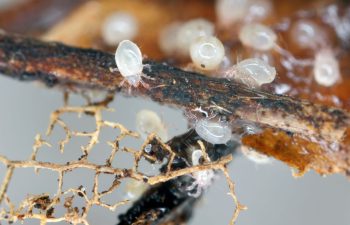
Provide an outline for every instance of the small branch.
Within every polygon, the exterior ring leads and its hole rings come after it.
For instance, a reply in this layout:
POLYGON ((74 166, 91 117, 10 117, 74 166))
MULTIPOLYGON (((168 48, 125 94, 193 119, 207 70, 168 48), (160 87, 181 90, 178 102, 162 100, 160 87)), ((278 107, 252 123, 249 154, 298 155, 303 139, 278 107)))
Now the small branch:
MULTIPOLYGON (((224 116, 231 121, 240 119, 252 122, 263 128, 269 127, 290 136, 295 134, 304 139, 322 146, 321 154, 331 151, 336 155, 341 152, 342 157, 326 156, 336 158, 342 161, 342 166, 335 170, 343 173, 349 171, 350 165, 348 158, 350 149, 346 143, 350 138, 347 136, 350 123, 350 116, 348 112, 340 109, 317 105, 309 102, 296 100, 289 97, 274 94, 248 88, 243 85, 224 79, 211 78, 197 73, 184 71, 166 64, 149 61, 144 61, 150 66, 143 72, 152 79, 144 79, 151 88, 147 89, 141 86, 132 90, 132 95, 137 96, 147 97, 157 102, 175 106, 189 110, 199 107, 205 110, 216 110, 220 116, 224 116)), ((50 87, 59 86, 67 89, 88 88, 103 89, 117 92, 128 93, 128 86, 118 87, 123 79, 117 72, 111 72, 109 68, 115 68, 114 55, 96 50, 76 48, 57 43, 50 43, 6 33, 0 31, 0 72, 8 76, 22 80, 40 80, 50 87)), ((321 173, 332 173, 317 166, 318 162, 314 161, 310 167, 321 173)), ((329 165, 329 167, 337 167, 337 165, 329 165)), ((305 153, 298 153, 300 156, 305 153)))
POLYGON ((7 169, 7 171, 5 175, 4 179, 0 188, 0 203, 1 203, 4 197, 8 187, 9 183, 10 180, 12 176, 14 171, 14 167, 13 166, 9 166, 7 169))

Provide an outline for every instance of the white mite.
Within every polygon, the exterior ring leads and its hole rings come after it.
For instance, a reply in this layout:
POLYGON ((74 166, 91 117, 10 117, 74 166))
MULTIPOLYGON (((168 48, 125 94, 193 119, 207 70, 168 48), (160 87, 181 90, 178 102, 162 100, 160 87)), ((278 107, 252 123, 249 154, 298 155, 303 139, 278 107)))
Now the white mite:
MULTIPOLYGON (((136 44, 129 40, 122 40, 124 41, 120 42, 116 50, 115 56, 115 60, 119 71, 123 77, 127 80, 130 85, 136 87, 140 84, 140 81, 142 84, 141 76, 143 76, 142 70, 143 71, 144 66, 142 62, 142 56, 141 52, 139 48, 136 44)), ((123 84, 124 80, 122 83, 123 84)))
POLYGON ((273 13, 273 3, 269 0, 250 0, 250 4, 247 15, 245 18, 246 23, 247 22, 263 20, 264 19, 273 13))
POLYGON ((316 54, 315 59, 313 73, 314 73, 314 77, 317 83, 323 86, 324 86, 328 87, 333 85, 338 81, 340 80, 341 76, 340 74, 339 63, 330 49, 322 49, 316 54))
POLYGON ((276 44, 277 36, 274 31, 270 28, 262 24, 256 23, 251 23, 253 24, 248 24, 242 27, 239 33, 239 38, 243 45, 244 45, 257 50, 264 51, 270 50, 274 48, 276 44))
POLYGON ((112 14, 106 18, 102 26, 102 37, 106 44, 112 46, 113 46, 126 39, 132 39, 137 35, 138 29, 138 25, 136 19, 131 14, 124 12, 119 12, 112 14))
POLYGON ((213 70, 219 67, 220 63, 222 62, 225 55, 225 50, 223 45, 220 40, 215 37, 211 36, 204 36, 199 38, 192 43, 190 47, 190 55, 193 62, 196 67, 203 70, 213 70))
POLYGON ((258 164, 268 164, 272 162, 271 158, 266 155, 263 154, 256 151, 255 149, 242 145, 241 148, 242 153, 250 160, 258 164))
POLYGON ((220 26, 229 28, 233 24, 240 22, 244 22, 248 23, 252 21, 256 21, 264 19, 272 13, 273 5, 270 0, 217 0, 215 6, 217 19, 220 26))
POLYGON ((136 129, 143 139, 147 138, 149 134, 154 133, 163 141, 167 141, 168 140, 168 136, 167 131, 160 117, 153 111, 144 109, 144 110, 139 111, 136 116, 136 129))
POLYGON ((330 4, 330 5, 326 7, 325 12, 324 12, 322 17, 324 22, 330 25, 335 31, 340 40, 344 43, 342 44, 349 45, 350 43, 350 25, 349 21, 350 17, 350 11, 348 7, 344 7, 347 9, 339 9, 340 5, 334 4, 330 4), (345 11, 344 13, 340 11, 345 11))
POLYGON ((189 54, 190 45, 197 39, 202 36, 212 36, 214 33, 214 25, 210 22, 204 19, 193 19, 182 24, 179 28, 177 32, 176 39, 177 37, 176 43, 177 41, 177 52, 181 54, 181 55, 188 56, 189 54))
MULTIPOLYGON (((188 192, 189 190, 188 195, 196 198, 200 196, 202 192, 208 188, 212 183, 213 178, 214 180, 215 174, 213 170, 204 170, 202 171, 195 172, 191 175, 193 179, 194 177, 194 182, 188 187, 186 189, 188 192), (195 190, 194 192, 192 191, 195 190)), ((200 165, 200 159, 203 155, 202 151, 197 149, 193 150, 191 160, 192 158, 192 165, 195 166, 200 165)))
POLYGON ((163 53, 170 56, 176 54, 177 50, 177 34, 182 24, 178 22, 174 22, 166 26, 160 33, 159 38, 159 43, 158 41, 159 46, 163 53))
POLYGON ((299 47, 304 48, 311 48, 313 49, 325 43, 326 39, 325 33, 323 29, 318 25, 314 22, 310 20, 299 20, 299 21, 295 23, 292 27, 290 31, 291 32, 290 34, 293 42, 295 42, 299 47))
POLYGON ((249 58, 251 59, 246 59, 233 66, 233 67, 226 72, 227 78, 235 80, 244 84, 251 88, 255 88, 259 87, 263 84, 270 83, 274 80, 276 76, 276 72, 275 68, 270 66, 264 61, 258 58, 249 58))
POLYGON ((217 0, 215 6, 218 23, 222 26, 227 27, 232 24, 243 20, 245 16, 246 16, 249 9, 249 2, 246 0, 217 0))
POLYGON ((272 29, 265 25, 258 23, 251 23, 243 26, 239 32, 239 38, 243 45, 250 48, 255 50, 264 52, 273 50, 280 54, 282 59, 281 58, 282 65, 286 67, 287 70, 292 70, 294 66, 299 66, 301 67, 310 66, 311 61, 307 59, 298 59, 293 56, 290 52, 284 49, 277 44, 277 35, 272 29))
POLYGON ((225 144, 231 139, 232 135, 232 131, 228 123, 226 122, 217 122, 211 121, 205 118, 206 119, 201 119, 195 123, 195 130, 199 136, 205 140, 206 141, 212 144, 225 144))
POLYGON ((149 185, 143 182, 131 179, 132 180, 127 180, 126 189, 126 196, 128 200, 135 200, 139 198, 145 191, 149 186, 149 185))

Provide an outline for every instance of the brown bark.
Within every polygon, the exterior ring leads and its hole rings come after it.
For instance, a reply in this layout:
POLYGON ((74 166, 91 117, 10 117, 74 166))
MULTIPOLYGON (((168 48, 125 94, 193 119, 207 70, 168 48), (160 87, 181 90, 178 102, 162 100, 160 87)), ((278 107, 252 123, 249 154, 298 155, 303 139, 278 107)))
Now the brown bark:
MULTIPOLYGON (((261 134, 244 137, 243 142, 268 155, 273 156, 300 170, 314 169, 321 174, 325 174, 337 172, 346 173, 350 167, 350 150, 347 144, 349 140, 348 131, 350 120, 350 114, 344 110, 313 104, 308 102, 249 88, 241 84, 224 79, 212 78, 197 73, 180 70, 164 63, 145 60, 144 63, 150 65, 144 68, 144 72, 150 79, 143 79, 150 87, 145 89, 142 85, 136 88, 132 88, 131 94, 135 96, 147 97, 162 104, 166 104, 190 110, 200 107, 204 110, 209 111, 214 109, 219 116, 225 116, 230 122, 240 119, 252 122, 263 128, 269 128, 261 134)), ((84 88, 92 88, 103 89, 117 92, 128 93, 129 88, 127 85, 119 86, 124 78, 117 72, 111 72, 110 68, 115 68, 114 55, 96 50, 76 48, 57 43, 44 42, 29 38, 0 32, 0 72, 8 76, 22 80, 39 80, 51 87, 56 86, 73 89, 84 88)))

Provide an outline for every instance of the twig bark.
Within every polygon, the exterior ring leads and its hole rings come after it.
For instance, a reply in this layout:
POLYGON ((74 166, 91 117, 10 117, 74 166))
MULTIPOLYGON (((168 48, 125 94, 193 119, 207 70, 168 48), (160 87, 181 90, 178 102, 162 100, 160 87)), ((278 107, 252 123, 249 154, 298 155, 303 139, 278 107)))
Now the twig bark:
MULTIPOLYGON (((132 89, 131 95, 146 97, 163 104, 168 104, 190 110, 200 107, 208 111, 214 109, 219 116, 225 116, 230 121, 240 119, 252 122, 264 128, 268 127, 274 131, 269 137, 282 134, 289 137, 296 135, 300 138, 321 147, 318 152, 306 149, 307 153, 284 146, 287 160, 282 157, 280 159, 302 170, 311 168, 323 174, 337 172, 344 173, 350 170, 350 149, 347 144, 349 140, 348 131, 350 120, 350 114, 344 110, 317 105, 283 96, 248 88, 243 85, 224 79, 213 78, 175 68, 166 64, 145 60, 149 66, 144 68, 144 73, 151 78, 144 81, 151 87, 147 89, 141 86, 132 89), (316 154, 330 160, 319 160, 319 157, 314 157, 301 167, 292 162, 298 158, 292 158, 290 150, 299 157, 309 154, 316 154)), ((125 93, 129 93, 127 85, 119 86, 124 78, 117 72, 111 72, 110 68, 115 68, 114 55, 96 50, 76 48, 57 43, 42 42, 34 39, 1 32, 0 37, 0 73, 22 80, 40 80, 50 87, 57 86, 74 90, 81 88, 94 88, 125 93)), ((275 152, 265 150, 265 154, 275 156, 275 152)))

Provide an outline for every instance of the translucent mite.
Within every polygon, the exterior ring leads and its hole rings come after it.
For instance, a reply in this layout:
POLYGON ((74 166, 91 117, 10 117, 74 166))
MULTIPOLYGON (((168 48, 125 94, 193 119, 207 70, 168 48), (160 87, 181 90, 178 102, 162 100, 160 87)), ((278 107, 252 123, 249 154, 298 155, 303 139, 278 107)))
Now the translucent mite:
POLYGON ((217 0, 215 6, 217 18, 220 25, 226 27, 233 24, 234 23, 243 20, 246 15, 248 11, 249 6, 249 2, 246 0, 217 0))
POLYGON ((258 58, 249 58, 251 59, 246 59, 238 63, 231 68, 226 73, 227 78, 235 80, 244 84, 252 88, 256 88, 261 86, 262 84, 271 83, 275 79, 276 75, 276 69, 268 64, 264 61, 258 58))
POLYGON ((130 14, 125 12, 118 12, 113 14, 112 14, 106 18, 102 26, 102 37, 104 41, 107 45, 114 46, 116 45, 123 40, 128 39, 132 39, 137 35, 138 31, 138 25, 136 20, 133 15, 130 14))
POLYGON ((135 180, 131 179, 133 180, 128 180, 128 182, 126 185, 126 195, 129 201, 130 200, 135 200, 140 197, 149 186, 149 185, 143 182, 135 180))
POLYGON ((250 5, 248 10, 248 14, 245 18, 246 23, 247 22, 263 20, 264 19, 273 13, 273 5, 272 1, 268 0, 250 0, 250 5))
POLYGON ((182 24, 178 22, 175 22, 168 25, 160 32, 159 39, 159 46, 163 53, 170 56, 177 53, 177 35, 180 28, 182 24))
POLYGON ((199 136, 205 140, 206 141, 213 144, 225 144, 231 139, 232 135, 232 131, 228 123, 226 122, 218 122, 210 121, 209 119, 205 118, 206 119, 201 119, 195 123, 195 130, 199 136))
POLYGON ((304 48, 309 48, 314 49, 318 47, 323 45, 326 41, 326 34, 322 27, 310 20, 303 19, 298 21, 294 24, 293 25, 290 31, 291 32, 290 34, 293 42, 297 44, 299 47, 304 48))
POLYGON ((168 140, 168 136, 167 131, 160 117, 153 111, 144 109, 144 110, 139 111, 136 116, 136 129, 143 139, 147 138, 149 134, 154 133, 163 141, 167 141, 168 140))
POLYGON ((223 27, 228 27, 238 22, 248 22, 261 20, 267 17, 272 12, 273 6, 270 0, 217 0, 215 6, 217 18, 219 25, 223 27))
POLYGON ((190 55, 193 62, 196 67, 203 70, 213 70, 219 67, 220 63, 222 62, 225 55, 225 50, 223 45, 220 40, 212 36, 204 36, 199 38, 192 43, 190 47, 190 55))
POLYGON ((277 44, 277 36, 275 32, 269 27, 259 23, 246 24, 246 25, 242 27, 239 33, 239 38, 243 45, 255 50, 263 52, 274 50, 281 55, 281 62, 284 67, 288 70, 293 70, 293 66, 298 66, 303 67, 308 66, 312 63, 307 59, 298 59, 293 56, 288 50, 284 49, 277 44))
POLYGON ((323 21, 331 26, 335 31, 340 40, 342 41, 344 45, 349 45, 350 43, 350 22, 349 24, 350 16, 350 11, 348 7, 344 7, 347 9, 339 8, 342 6, 335 4, 330 4, 330 5, 326 7, 325 12, 324 12, 322 17, 323 21))
POLYGON ((266 155, 263 154, 256 151, 255 149, 242 145, 241 148, 242 153, 250 160, 258 164, 268 164, 272 162, 271 158, 266 155))
POLYGON ((341 76, 340 77, 339 63, 335 57, 334 53, 329 49, 323 49, 316 53, 313 71, 314 77, 317 83, 323 86, 324 86, 328 87, 333 85, 338 81, 340 80, 341 76))
POLYGON ((124 41, 120 42, 116 50, 115 56, 115 60, 119 71, 124 78, 125 78, 121 85, 123 84, 125 80, 132 86, 137 87, 142 81, 141 77, 144 76, 142 72, 144 66, 142 62, 142 56, 141 52, 139 48, 136 44, 129 40, 122 40, 124 41))
POLYGON ((177 41, 177 51, 182 55, 189 55, 189 53, 190 45, 198 38, 202 36, 212 36, 214 33, 214 25, 210 22, 204 19, 194 19, 189 21, 188 21, 181 25, 180 29, 179 27, 176 37, 177 37, 176 43, 177 41))
POLYGON ((252 23, 254 24, 248 24, 242 27, 239 33, 239 38, 243 45, 250 47, 257 50, 264 51, 270 50, 274 48, 276 44, 277 36, 274 31, 270 28, 262 24, 256 23, 252 23))

